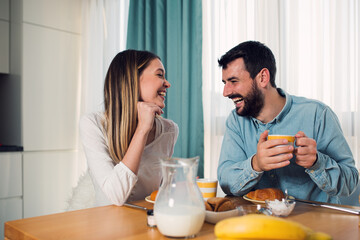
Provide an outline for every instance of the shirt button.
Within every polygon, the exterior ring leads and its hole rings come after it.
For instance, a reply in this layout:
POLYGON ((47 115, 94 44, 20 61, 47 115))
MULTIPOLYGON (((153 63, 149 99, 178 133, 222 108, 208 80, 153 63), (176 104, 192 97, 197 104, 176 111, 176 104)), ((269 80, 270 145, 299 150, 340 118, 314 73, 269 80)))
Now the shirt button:
POLYGON ((311 170, 310 173, 314 173, 314 170, 311 170))
POLYGON ((250 176, 253 177, 254 175, 252 172, 250 176))
POLYGON ((269 176, 272 178, 274 178, 274 175, 272 174, 269 176))

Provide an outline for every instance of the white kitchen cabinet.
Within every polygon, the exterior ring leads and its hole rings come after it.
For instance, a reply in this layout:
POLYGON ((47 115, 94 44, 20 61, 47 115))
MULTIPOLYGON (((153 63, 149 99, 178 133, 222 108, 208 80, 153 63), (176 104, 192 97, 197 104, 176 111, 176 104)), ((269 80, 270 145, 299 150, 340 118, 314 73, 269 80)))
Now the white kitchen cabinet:
POLYGON ((4 152, 0 154, 0 198, 7 198, 11 197, 22 196, 22 154, 15 152, 4 152))
POLYGON ((21 108, 13 108, 15 100, 11 98, 5 99, 10 103, 7 108, 7 112, 1 113, 7 116, 15 112, 13 119, 20 119, 20 126, 8 121, 17 141, 11 144, 22 145, 25 151, 65 151, 77 149, 78 126, 80 107, 80 38, 81 0, 11 0, 11 48, 10 81, 15 83, 9 86, 8 92, 19 92, 19 98, 21 108), (76 27, 71 27, 70 21, 76 27))
POLYGON ((79 99, 78 95, 80 63, 80 36, 78 35, 24 23, 23 28, 23 93, 22 101, 23 111, 23 146, 25 151, 54 150, 58 150, 75 149, 77 143, 79 99))
POLYGON ((9 27, 9 22, 0 19, 0 73, 8 74, 9 72, 9 58, 10 50, 9 39, 10 41, 9 32, 10 34, 9 27))
POLYGON ((79 175, 77 155, 78 141, 78 125, 80 105, 80 38, 81 6, 82 0, 11 0, 10 29, 10 81, 8 92, 13 92, 17 94, 8 94, 13 98, 6 99, 9 106, 5 109, 0 108, 0 114, 8 116, 14 112, 12 131, 17 141, 13 144, 23 146, 23 217, 30 217, 59 212, 63 211, 72 188, 75 184, 79 175), (16 101, 20 102, 19 107, 14 107, 16 101), (17 125, 16 120, 21 121, 17 125))
POLYGON ((24 0, 23 2, 24 8, 23 16, 24 22, 32 23, 43 26, 75 33, 80 33, 81 29, 81 1, 77 0, 76 1, 72 0, 24 0))
POLYGON ((3 20, 9 21, 10 17, 9 19, 10 13, 10 0, 0 0, 0 19, 3 20))
POLYGON ((4 239, 4 223, 8 221, 20 219, 22 218, 22 198, 20 197, 14 197, 12 198, 0 199, 0 222, 1 226, 0 231, 0 239, 4 239))
POLYGON ((0 238, 2 239, 4 235, 4 223, 8 221, 22 218, 23 214, 22 203, 23 205, 22 196, 22 152, 0 152, 0 222, 1 226, 0 231, 0 238))
POLYGON ((23 197, 24 201, 24 218, 37 216, 61 212, 65 210, 67 201, 69 199, 73 186, 75 186, 77 181, 76 177, 77 163, 77 152, 73 151, 63 152, 57 152, 44 152, 24 153, 23 157, 24 169, 24 193, 23 197))
POLYGON ((9 21, 10 11, 9 4, 10 4, 9 0, 0 0, 0 73, 3 73, 8 74, 10 70, 9 67, 9 63, 10 47, 9 42, 10 44, 10 33, 9 29, 10 24, 9 21))

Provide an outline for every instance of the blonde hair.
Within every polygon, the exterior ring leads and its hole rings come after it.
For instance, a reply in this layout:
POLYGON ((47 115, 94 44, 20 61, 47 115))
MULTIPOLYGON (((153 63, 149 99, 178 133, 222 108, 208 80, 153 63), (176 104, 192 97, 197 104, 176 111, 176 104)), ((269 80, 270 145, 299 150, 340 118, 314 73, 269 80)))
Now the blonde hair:
POLYGON ((128 148, 137 126, 137 105, 140 93, 139 88, 139 79, 143 71, 153 59, 160 58, 154 54, 147 51, 127 50, 117 54, 112 61, 110 65, 105 79, 104 88, 105 120, 103 124, 106 133, 106 137, 108 141, 109 153, 111 157, 116 164, 122 160, 128 148))

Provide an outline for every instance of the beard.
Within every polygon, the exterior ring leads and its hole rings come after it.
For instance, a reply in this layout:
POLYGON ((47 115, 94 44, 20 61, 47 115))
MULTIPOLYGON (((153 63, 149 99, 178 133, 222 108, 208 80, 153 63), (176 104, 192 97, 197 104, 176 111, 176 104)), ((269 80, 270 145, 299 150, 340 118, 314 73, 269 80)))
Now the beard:
MULTIPOLYGON (((236 110, 236 113, 240 116, 249 116, 254 118, 258 117, 258 116, 264 105, 264 96, 257 86, 254 81, 253 83, 251 92, 248 93, 246 97, 243 97, 244 104, 243 105, 243 109, 241 110, 237 106, 236 110)), ((237 95, 238 97, 242 97, 241 95, 237 95)))

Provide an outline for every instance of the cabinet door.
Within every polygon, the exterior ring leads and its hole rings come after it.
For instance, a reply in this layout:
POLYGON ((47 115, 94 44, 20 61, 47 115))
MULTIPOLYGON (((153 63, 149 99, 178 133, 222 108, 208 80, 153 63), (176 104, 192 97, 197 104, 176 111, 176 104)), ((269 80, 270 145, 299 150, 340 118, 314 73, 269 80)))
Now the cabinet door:
POLYGON ((53 152, 42 152, 24 153, 23 157, 24 167, 24 193, 23 197, 24 203, 24 218, 32 217, 49 214, 63 212, 66 208, 72 189, 77 184, 77 160, 76 162, 77 152, 73 151, 55 151, 53 152))
POLYGON ((9 6, 10 2, 9 1, 11 0, 0 0, 0 19, 8 21, 11 19, 9 19, 10 15, 10 10, 9 6))
POLYGON ((0 0, 0 73, 9 73, 9 53, 10 55, 9 49, 10 45, 9 44, 10 39, 9 24, 10 11, 9 4, 9 0, 0 0))
POLYGON ((10 37, 9 32, 9 22, 0 19, 0 73, 9 73, 9 53, 10 55, 9 48, 9 41, 10 37))
POLYGON ((25 151, 56 150, 63 150, 76 149, 78 126, 79 92, 78 93, 79 81, 80 57, 79 53, 80 47, 80 36, 66 32, 45 28, 24 23, 23 26, 23 71, 22 102, 23 116, 22 120, 23 128, 23 146, 25 151))
POLYGON ((23 18, 25 22, 61 30, 77 33, 81 33, 81 6, 82 0, 27 0, 23 2, 23 18))
POLYGON ((0 233, 0 239, 4 239, 4 223, 8 221, 20 219, 22 218, 22 200, 20 196, 16 198, 0 199, 0 226, 1 224, 0 233))
POLYGON ((22 196, 22 153, 0 153, 0 198, 8 198, 18 196, 22 196))

